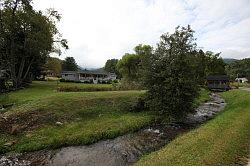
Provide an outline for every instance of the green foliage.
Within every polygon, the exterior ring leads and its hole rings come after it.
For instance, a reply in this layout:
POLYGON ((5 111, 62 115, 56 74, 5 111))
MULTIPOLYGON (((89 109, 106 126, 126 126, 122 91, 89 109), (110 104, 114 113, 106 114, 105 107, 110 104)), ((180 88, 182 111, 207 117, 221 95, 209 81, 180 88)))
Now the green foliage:
POLYGON ((236 79, 238 74, 238 77, 250 77, 250 58, 245 58, 247 59, 243 59, 241 60, 235 61, 226 66, 226 70, 228 75, 229 75, 232 80, 235 80, 235 77, 236 79))
POLYGON ((193 54, 194 54, 193 57, 194 58, 192 64, 194 65, 195 71, 195 75, 197 80, 200 85, 204 85, 205 81, 207 76, 212 75, 224 75, 226 74, 225 69, 225 65, 226 65, 221 57, 219 57, 220 53, 214 54, 213 52, 209 51, 208 51, 205 53, 201 50, 197 51, 194 51, 193 54))
POLYGON ((142 84, 140 84, 137 82, 133 81, 133 82, 129 80, 125 79, 123 79, 116 85, 116 89, 119 90, 141 90, 143 89, 141 85, 142 84))
POLYGON ((62 71, 62 60, 58 59, 59 58, 50 57, 46 59, 48 60, 47 61, 44 67, 45 69, 46 70, 50 72, 52 72, 56 75, 54 76, 60 76, 62 71))
POLYGON ((113 91, 117 89, 115 88, 110 84, 82 84, 84 83, 78 84, 70 83, 66 83, 64 84, 60 84, 57 89, 57 91, 62 92, 87 92, 104 91, 113 91))
POLYGON ((145 85, 147 88, 148 104, 151 110, 157 111, 159 114, 163 114, 166 118, 179 120, 183 118, 187 113, 193 110, 193 102, 198 94, 198 89, 195 74, 195 69, 193 65, 192 66, 193 53, 195 50, 195 45, 193 35, 193 30, 189 26, 186 28, 181 28, 177 27, 175 32, 172 34, 165 34, 161 36, 161 40, 158 44, 154 54, 151 55, 150 60, 149 66, 147 67, 145 79, 145 85))
POLYGON ((144 45, 140 44, 134 48, 135 53, 133 54, 126 53, 122 58, 122 59, 118 61, 117 66, 117 68, 121 74, 124 79, 131 82, 135 81, 138 82, 140 81, 144 74, 145 66, 147 65, 148 61, 149 58, 152 53, 153 49, 152 47, 148 45, 144 45))
POLYGON ((140 61, 140 57, 139 55, 126 53, 122 58, 117 64, 117 68, 120 73, 121 73, 122 77, 128 80, 133 81, 138 79, 138 73, 140 61))
POLYGON ((223 98, 225 98, 227 105, 223 113, 219 115, 214 119, 199 128, 194 130, 179 137, 160 150, 152 153, 142 158, 136 165, 150 166, 159 165, 181 165, 185 166, 216 165, 220 166, 231 165, 238 165, 237 163, 239 158, 242 159, 246 158, 249 153, 250 125, 250 93, 246 91, 238 90, 232 90, 234 91, 229 91, 222 94, 223 98))
POLYGON ((118 72, 116 65, 117 67, 118 59, 110 59, 106 61, 104 68, 104 70, 110 73, 115 73, 118 77, 119 79, 120 77, 120 75, 119 70, 118 72))
POLYGON ((40 11, 37 11, 33 9, 31 0, 22 0, 18 1, 12 0, 2 0, 0 4, 0 32, 0 57, 1 69, 7 70, 13 83, 15 88, 19 88, 25 82, 29 81, 30 77, 30 71, 34 74, 39 73, 46 60, 50 53, 55 52, 60 52, 61 47, 68 48, 66 39, 61 39, 58 29, 57 30, 56 23, 60 20, 60 16, 57 11, 52 10, 48 10, 48 14, 44 14, 40 11), (59 45, 54 45, 55 42, 59 43, 59 45))
POLYGON ((225 69, 226 64, 225 63, 221 57, 219 57, 220 53, 214 54, 213 52, 209 51, 208 50, 205 54, 207 59, 206 64, 206 75, 222 75, 226 74, 225 69))
POLYGON ((72 57, 66 57, 64 61, 62 63, 62 70, 67 71, 77 71, 78 69, 78 67, 74 58, 72 57))

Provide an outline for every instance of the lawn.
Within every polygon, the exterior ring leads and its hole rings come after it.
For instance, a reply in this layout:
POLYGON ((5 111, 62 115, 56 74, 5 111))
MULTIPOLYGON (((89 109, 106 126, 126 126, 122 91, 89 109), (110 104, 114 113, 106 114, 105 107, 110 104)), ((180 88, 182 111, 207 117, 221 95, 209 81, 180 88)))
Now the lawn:
POLYGON ((8 95, 0 95, 0 103, 5 104, 3 103, 8 103, 13 102, 11 103, 19 104, 31 101, 34 101, 42 98, 46 98, 49 96, 58 95, 57 90, 57 89, 64 88, 77 88, 82 90, 83 92, 86 88, 86 91, 91 91, 89 90, 95 91, 99 89, 109 90, 113 87, 112 86, 111 84, 93 84, 73 83, 68 83, 52 81, 34 81, 30 87, 13 93, 9 93, 8 95))
MULTIPOLYGON (((31 87, 4 95, 0 96, 0 103, 10 103, 15 102, 14 106, 6 110, 1 116, 6 118, 0 118, 0 153, 4 153, 12 151, 21 152, 35 151, 42 149, 53 149, 65 146, 74 145, 89 144, 104 139, 113 138, 126 133, 136 131, 144 126, 152 124, 157 117, 153 113, 148 111, 138 112, 131 112, 127 109, 136 102, 138 98, 146 92, 144 91, 113 91, 91 92, 57 92, 57 82, 49 81, 47 82, 33 82, 31 87)), ((208 92, 202 89, 200 98, 195 101, 196 105, 208 99, 208 92)), ((61 85, 68 86, 80 86, 84 87, 93 86, 108 86, 106 85, 93 85, 66 83, 61 83, 61 85)))
POLYGON ((141 158, 141 160, 134 165, 172 165, 192 166, 207 165, 237 165, 237 163, 242 162, 239 158, 244 158, 245 155, 249 155, 250 135, 250 92, 239 90, 233 90, 222 94, 228 104, 225 109, 225 111, 214 119, 199 128, 192 131, 179 137, 166 146, 160 150, 152 153, 141 158))
POLYGON ((230 86, 239 87, 250 87, 250 83, 245 82, 245 83, 232 82, 231 81, 230 86))
MULTIPOLYGON (((56 82, 34 82, 30 88, 29 88, 8 94, 7 99, 2 96, 1 102, 9 103, 10 102, 16 102, 16 105, 12 108, 8 109, 4 114, 7 120, 0 119, 0 152, 3 153, 10 151, 19 151, 17 152, 32 151, 48 148, 56 148, 68 145, 90 144, 99 140, 109 138, 113 138, 119 135, 137 130, 146 125, 148 125, 153 122, 154 116, 148 112, 133 113, 120 108, 125 103, 135 102, 137 97, 144 93, 143 91, 122 91, 92 92, 59 92, 55 91, 56 87, 56 82), (11 146, 5 144, 11 144, 11 146)), ((82 86, 86 86, 84 83, 82 86)))

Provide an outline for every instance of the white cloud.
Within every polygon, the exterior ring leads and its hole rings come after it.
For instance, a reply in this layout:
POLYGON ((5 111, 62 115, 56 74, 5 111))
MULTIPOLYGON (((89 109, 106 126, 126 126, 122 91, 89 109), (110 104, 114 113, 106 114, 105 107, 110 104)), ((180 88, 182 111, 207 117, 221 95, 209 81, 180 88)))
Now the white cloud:
POLYGON ((65 53, 62 57, 69 56, 73 56, 82 67, 102 67, 108 58, 121 58, 125 52, 131 52, 134 46, 140 43, 155 45, 158 41, 161 34, 167 32, 172 32, 177 25, 185 26, 189 23, 196 31, 197 41, 199 46, 203 47, 208 50, 223 52, 222 56, 227 57, 241 58, 249 56, 250 48, 247 46, 250 41, 250 1, 246 0, 193 0, 189 1, 181 0, 92 0, 75 0, 70 2, 65 0, 34 0, 34 4, 37 9, 43 10, 47 8, 53 7, 62 14, 62 20, 59 27, 64 37, 69 40, 70 50, 65 53))

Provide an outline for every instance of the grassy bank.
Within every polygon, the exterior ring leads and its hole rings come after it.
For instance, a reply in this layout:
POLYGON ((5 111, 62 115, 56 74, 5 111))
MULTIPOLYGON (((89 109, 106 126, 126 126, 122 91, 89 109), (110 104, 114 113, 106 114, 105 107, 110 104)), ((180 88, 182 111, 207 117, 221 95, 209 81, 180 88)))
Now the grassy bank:
POLYGON ((199 128, 192 131, 179 137, 162 149, 158 151, 145 156, 137 163, 134 165, 183 165, 181 166, 187 165, 191 166, 200 165, 236 165, 236 162, 239 157, 249 152, 249 147, 247 152, 247 144, 249 146, 250 134, 250 92, 238 90, 234 90, 222 94, 228 104, 225 109, 225 111, 214 119, 199 128))
MULTIPOLYGON (((104 92, 62 93, 54 92, 49 88, 43 90, 48 91, 44 96, 36 95, 32 98, 25 93, 36 93, 29 89, 23 91, 13 92, 10 96, 17 99, 18 104, 3 114, 4 118, 0 118, 0 153, 12 151, 22 152, 27 151, 35 151, 35 150, 56 148, 69 145, 89 144, 102 139, 113 138, 119 135, 137 130, 142 127, 151 124, 155 116, 148 112, 135 113, 120 109, 120 105, 134 100, 144 92, 137 91, 104 92)), ((32 90, 39 92, 36 88, 32 90)))
MULTIPOLYGON (((128 110, 130 103, 134 104, 139 96, 143 95, 146 91, 114 91, 92 92, 57 92, 57 82, 50 81, 46 82, 35 82, 28 88, 0 96, 0 103, 15 103, 14 107, 4 110, 0 116, 0 153, 4 153, 12 151, 23 152, 57 148, 70 145, 74 145, 89 144, 104 139, 113 138, 126 133, 136 131, 144 126, 152 124, 156 117, 153 113, 145 111, 143 112, 129 112, 128 110)), ((195 101, 195 105, 208 99, 208 92, 202 89, 200 98, 195 101)), ((93 85, 68 83, 64 83, 60 85, 71 86, 80 86, 84 87, 93 86, 108 86, 106 85, 93 85)))
POLYGON ((6 95, 0 95, 0 104, 9 103, 21 104, 26 102, 38 100, 42 98, 45 98, 50 96, 57 95, 57 90, 64 89, 66 90, 64 91, 70 91, 70 89, 79 89, 79 91, 108 91, 112 89, 112 85, 110 84, 93 84, 73 83, 68 83, 52 81, 33 81, 33 82, 30 87, 26 88, 25 89, 10 93, 6 95))

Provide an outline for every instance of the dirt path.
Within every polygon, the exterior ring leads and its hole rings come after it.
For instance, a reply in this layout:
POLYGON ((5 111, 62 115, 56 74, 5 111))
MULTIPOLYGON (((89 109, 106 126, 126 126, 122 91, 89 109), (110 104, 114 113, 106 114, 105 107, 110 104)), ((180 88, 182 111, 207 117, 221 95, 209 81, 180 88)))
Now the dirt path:
POLYGON ((143 154, 157 150, 168 143, 172 140, 178 135, 182 133, 186 132, 193 128, 198 126, 214 116, 219 112, 224 109, 225 105, 224 100, 217 94, 212 94, 210 101, 205 103, 196 109, 195 113, 189 115, 184 123, 175 123, 164 125, 160 125, 147 128, 141 130, 135 133, 126 135, 110 140, 101 141, 92 145, 84 146, 67 147, 52 151, 41 151, 32 153, 4 156, 0 157, 0 166, 4 165, 3 164, 8 166, 13 165, 19 166, 24 165, 34 165, 73 166, 83 166, 87 165, 104 166, 131 165, 139 159, 143 154))

